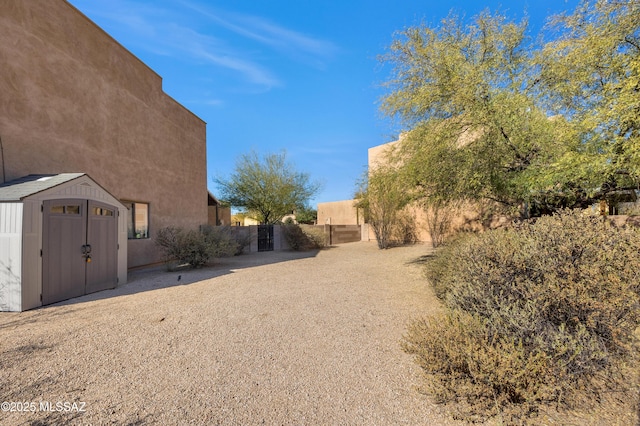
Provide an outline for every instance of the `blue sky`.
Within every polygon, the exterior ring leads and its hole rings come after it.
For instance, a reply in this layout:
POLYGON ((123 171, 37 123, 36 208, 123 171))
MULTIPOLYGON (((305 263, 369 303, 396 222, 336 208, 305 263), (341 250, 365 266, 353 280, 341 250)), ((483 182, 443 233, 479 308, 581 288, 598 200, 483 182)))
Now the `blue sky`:
POLYGON ((352 199, 356 181, 366 168, 368 148, 395 140, 400 129, 390 120, 379 113, 379 101, 386 92, 380 85, 387 80, 389 67, 383 67, 378 59, 393 41, 394 32, 423 23, 435 25, 452 11, 471 17, 486 9, 502 12, 517 20, 528 14, 532 35, 536 35, 549 15, 576 8, 579 0, 522 0, 502 1, 440 0, 229 0, 221 1, 186 0, 68 0, 76 7, 161 76, 165 92, 207 122, 208 188, 215 194, 214 176, 226 176, 234 170, 236 157, 253 149, 262 154, 286 150, 288 159, 301 171, 309 173, 312 179, 323 183, 323 188, 312 203, 352 199))

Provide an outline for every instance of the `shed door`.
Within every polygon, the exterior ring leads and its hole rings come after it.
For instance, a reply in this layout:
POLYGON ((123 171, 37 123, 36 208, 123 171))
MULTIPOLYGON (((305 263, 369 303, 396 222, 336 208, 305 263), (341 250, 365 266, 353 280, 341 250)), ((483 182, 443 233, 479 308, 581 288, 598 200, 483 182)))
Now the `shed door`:
POLYGON ((106 204, 87 200, 68 199, 66 200, 52 200, 43 202, 43 282, 42 301, 43 305, 49 304, 86 294, 115 287, 117 283, 117 208, 106 204))
POLYGON ((117 218, 118 210, 112 206, 94 201, 88 201, 87 249, 90 250, 91 262, 86 264, 86 293, 90 293, 116 287, 117 283, 117 218))
POLYGON ((86 244, 86 211, 87 205, 86 200, 77 200, 71 199, 45 201, 43 208, 43 278, 42 301, 45 305, 85 294, 85 268, 86 260, 81 248, 86 244))

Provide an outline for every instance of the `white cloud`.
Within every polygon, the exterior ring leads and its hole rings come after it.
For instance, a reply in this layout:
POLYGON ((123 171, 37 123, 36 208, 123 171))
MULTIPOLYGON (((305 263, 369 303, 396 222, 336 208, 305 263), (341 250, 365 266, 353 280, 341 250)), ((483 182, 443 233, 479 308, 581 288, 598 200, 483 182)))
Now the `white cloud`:
POLYGON ((328 41, 312 37, 278 25, 265 18, 228 12, 215 11, 184 1, 184 5, 196 11, 213 22, 237 34, 260 43, 292 57, 308 62, 310 61, 317 64, 322 64, 332 58, 339 50, 336 45, 328 41))
POLYGON ((327 41, 302 34, 275 24, 264 18, 211 9, 189 1, 173 2, 143 3, 131 0, 111 0, 107 11, 98 8, 90 1, 85 9, 107 21, 106 31, 116 31, 115 35, 123 45, 138 49, 142 49, 155 55, 171 57, 179 61, 186 61, 198 66, 203 64, 222 70, 228 70, 239 84, 244 83, 251 85, 247 90, 262 92, 284 84, 266 64, 267 52, 259 50, 265 46, 276 53, 321 68, 339 51, 335 45, 327 41), (212 35, 212 28, 225 29, 249 41, 255 42, 255 49, 245 43, 236 43, 237 37, 222 38, 212 35))

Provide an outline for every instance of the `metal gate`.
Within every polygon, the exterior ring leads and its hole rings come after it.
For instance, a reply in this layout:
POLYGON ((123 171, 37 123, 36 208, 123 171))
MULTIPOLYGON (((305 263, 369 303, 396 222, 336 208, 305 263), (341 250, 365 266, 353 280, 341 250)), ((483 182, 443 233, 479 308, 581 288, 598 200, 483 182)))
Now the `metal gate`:
POLYGON ((274 251, 274 225, 258 225, 258 251, 274 251))
POLYGON ((117 209, 109 205, 89 200, 67 199, 43 201, 43 245, 42 256, 43 274, 42 301, 43 305, 49 304, 101 290, 113 288, 117 285, 117 209))

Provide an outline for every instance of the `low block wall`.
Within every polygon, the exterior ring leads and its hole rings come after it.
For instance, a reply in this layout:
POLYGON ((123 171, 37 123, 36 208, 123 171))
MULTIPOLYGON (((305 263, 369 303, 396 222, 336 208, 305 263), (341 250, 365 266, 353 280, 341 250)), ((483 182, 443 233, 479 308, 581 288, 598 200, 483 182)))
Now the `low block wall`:
MULTIPOLYGON (((251 225, 249 226, 232 226, 231 228, 236 239, 249 239, 250 243, 244 249, 244 253, 252 253, 258 251, 258 225, 251 225)), ((286 241, 282 232, 281 226, 274 225, 273 244, 273 251, 286 250, 290 248, 286 241)))
POLYGON ((326 245, 332 245, 353 242, 361 241, 362 229, 362 225, 315 225, 314 228, 322 230, 324 232, 326 239, 326 245))
MULTIPOLYGON (((303 225, 321 230, 325 235, 327 245, 331 245, 361 241, 362 237, 362 225, 303 225)), ((245 253, 258 252, 258 225, 252 225, 250 226, 235 226, 231 227, 234 236, 238 239, 250 239, 250 244, 244 250, 245 253)), ((290 249, 282 232, 281 226, 274 225, 274 251, 290 249)))

